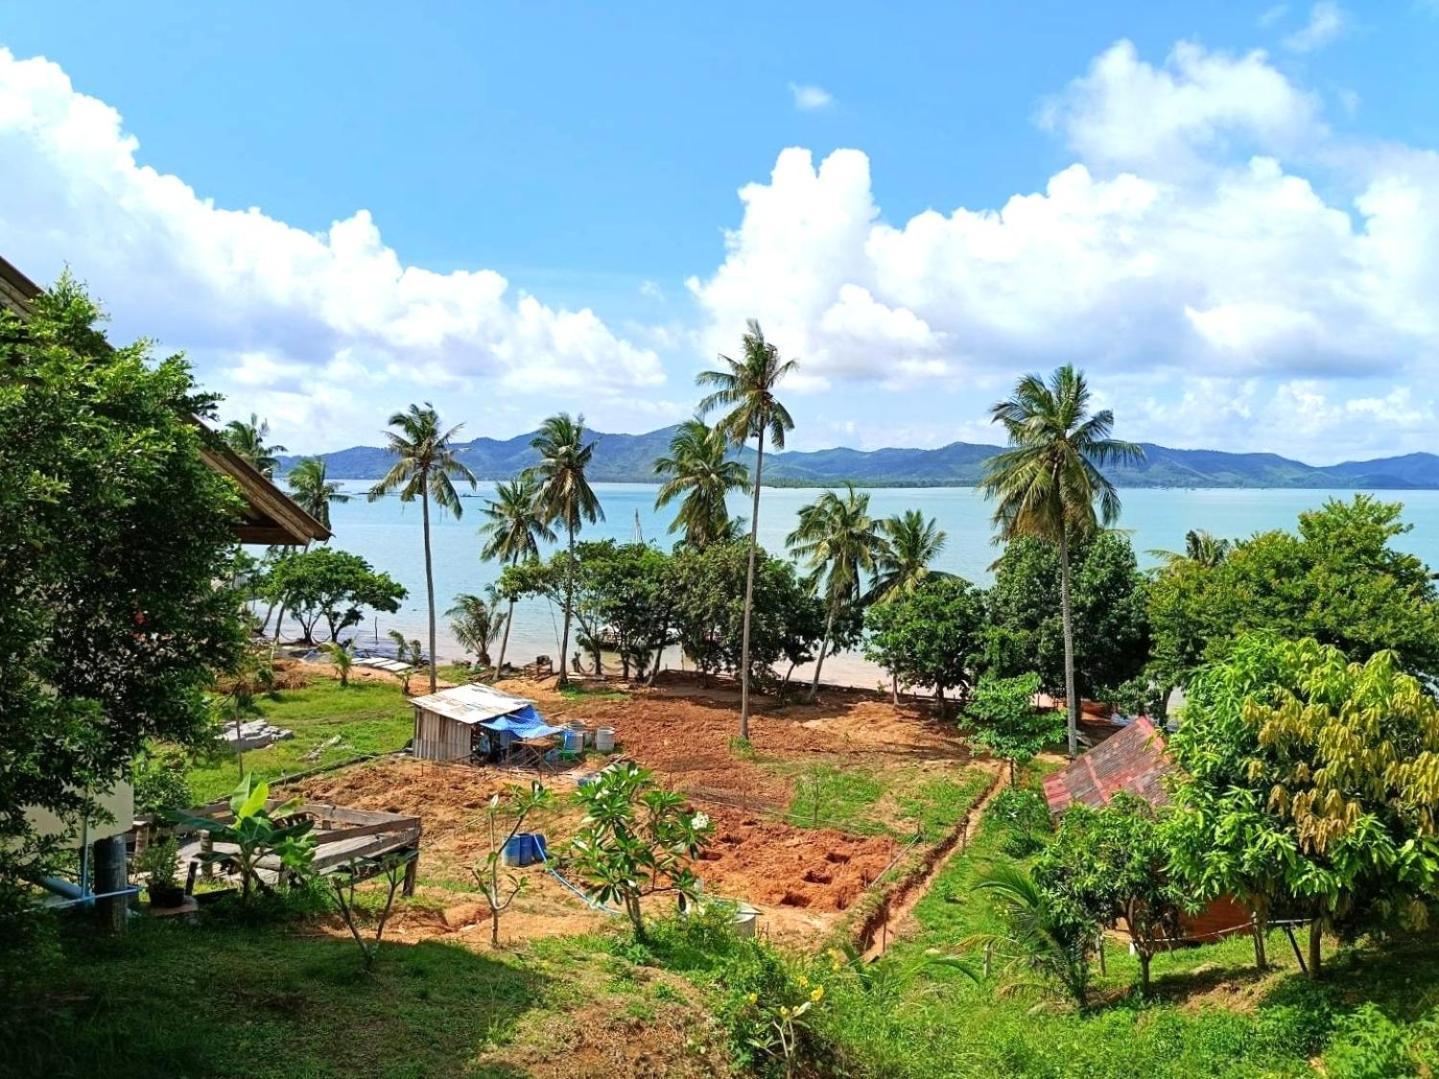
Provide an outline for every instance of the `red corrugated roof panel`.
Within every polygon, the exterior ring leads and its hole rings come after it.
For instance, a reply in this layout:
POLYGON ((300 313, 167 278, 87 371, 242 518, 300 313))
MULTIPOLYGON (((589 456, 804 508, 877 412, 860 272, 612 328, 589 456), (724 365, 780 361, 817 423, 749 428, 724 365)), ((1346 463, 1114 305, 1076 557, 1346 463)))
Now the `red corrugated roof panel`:
POLYGON ((1116 793, 1123 791, 1142 798, 1154 805, 1162 805, 1169 799, 1161 781, 1171 767, 1165 750, 1163 737, 1146 717, 1141 717, 1077 758, 1065 769, 1046 778, 1044 785, 1046 797, 1051 813, 1058 814, 1075 801, 1097 808, 1107 804, 1116 793))

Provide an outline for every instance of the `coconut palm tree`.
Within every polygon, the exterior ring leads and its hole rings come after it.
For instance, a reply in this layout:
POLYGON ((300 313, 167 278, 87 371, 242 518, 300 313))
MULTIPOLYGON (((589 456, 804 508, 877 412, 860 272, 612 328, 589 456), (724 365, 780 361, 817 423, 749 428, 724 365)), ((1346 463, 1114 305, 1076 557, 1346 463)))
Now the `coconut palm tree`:
POLYGON ((312 517, 328 529, 331 525, 330 508, 331 503, 347 503, 351 497, 343 493, 340 484, 327 480, 327 466, 323 457, 313 456, 301 460, 287 473, 286 480, 295 502, 312 517))
POLYGON ((776 385, 797 368, 796 360, 782 361, 776 346, 766 341, 758 321, 751 319, 743 339, 743 353, 739 360, 720 354, 721 369, 699 372, 698 385, 715 387, 699 404, 699 414, 705 415, 717 408, 729 409, 716 424, 730 443, 742 446, 750 437, 756 439, 756 457, 752 483, 753 497, 742 633, 740 738, 748 739, 750 663, 749 651, 764 448, 767 435, 775 449, 784 449, 786 432, 793 429, 793 418, 776 396, 776 385))
MULTIPOLYGON (((514 565, 539 559, 539 542, 555 543, 556 535, 546 522, 538 508, 539 483, 535 476, 522 472, 514 481, 496 484, 496 498, 488 500, 483 511, 488 520, 479 529, 485 540, 482 552, 483 559, 514 565)), ((503 624, 503 631, 496 670, 497 674, 503 669, 516 601, 511 597, 503 624)))
POLYGON ((996 957, 1012 974, 1001 990, 1009 994, 1029 990, 1049 994, 1059 987, 1082 1009, 1087 1003, 1089 979, 1088 941, 1076 931, 1071 921, 1061 916, 1043 890, 1022 867, 1012 864, 998 864, 983 872, 973 890, 985 893, 1006 927, 1000 932, 972 935, 964 943, 996 957))
POLYGON ((874 581, 867 598, 874 602, 889 602, 911 593, 925 580, 952 576, 946 572, 933 569, 932 564, 942 553, 947 543, 947 534, 939 528, 935 518, 926 518, 918 509, 911 509, 880 521, 878 527, 885 542, 877 555, 874 581))
POLYGON ((1164 560, 1169 565, 1187 561, 1205 568, 1215 568, 1226 560, 1232 545, 1230 540, 1217 537, 1206 530, 1188 530, 1185 536, 1185 549, 1183 553, 1159 549, 1153 550, 1148 553, 1164 560))
POLYGON ((996 503, 994 518, 1002 542, 1018 536, 1035 536, 1059 547, 1069 755, 1075 757, 1080 703, 1075 682, 1070 553, 1072 543, 1116 522, 1121 508, 1117 491, 1101 469, 1111 463, 1141 461, 1144 453, 1138 445, 1110 438, 1114 418, 1108 409, 1089 415, 1090 394, 1083 374, 1068 364, 1056 370, 1047 382, 1037 374, 1020 378, 1011 397, 992 406, 991 420, 1004 426, 1010 447, 989 460, 981 487, 996 503))
POLYGON ((568 648, 573 611, 573 593, 576 570, 575 548, 577 534, 585 521, 593 523, 604 518, 599 501, 588 481, 586 471, 592 459, 595 441, 585 442, 584 416, 572 417, 567 413, 558 413, 545 421, 530 445, 540 453, 540 461, 530 470, 537 484, 536 506, 546 525, 562 523, 567 534, 567 553, 563 629, 561 642, 558 686, 568 685, 568 648))
POLYGON ((813 571, 813 580, 826 602, 826 626, 809 694, 810 702, 816 698, 823 663, 828 652, 836 620, 848 605, 859 601, 862 595, 864 574, 872 574, 884 543, 876 523, 869 513, 869 493, 858 493, 850 483, 843 499, 835 491, 826 491, 814 502, 800 509, 797 527, 787 538, 787 545, 794 556, 808 562, 813 571))
POLYGON ((457 641, 466 651, 475 653, 480 667, 487 668, 491 665, 489 647, 506 627, 507 616, 499 614, 500 597, 492 584, 483 597, 475 594, 461 594, 455 597, 454 605, 445 614, 451 621, 451 629, 457 641))
POLYGON ((221 438, 235 453, 247 461, 263 475, 270 478, 278 464, 277 455, 286 451, 286 446, 266 443, 269 433, 269 423, 252 413, 248 422, 231 420, 221 432, 221 438))
POLYGON ((707 426, 702 419, 694 418, 682 423, 670 442, 669 455, 655 461, 655 473, 668 477, 659 489, 655 505, 658 510, 683 495, 677 515, 669 528, 670 533, 683 531, 685 545, 702 550, 730 534, 730 518, 725 498, 731 490, 748 490, 748 470, 742 462, 728 458, 729 440, 720 428, 707 426))
POLYGON ((370 502, 397 490, 403 502, 419 500, 421 504, 428 610, 430 693, 437 689, 436 653, 436 616, 430 528, 430 501, 459 519, 463 512, 459 495, 453 483, 455 479, 466 480, 473 489, 477 482, 471 470, 456 458, 453 440, 463 424, 444 430, 436 410, 428 402, 422 407, 412 403, 406 412, 395 412, 389 419, 390 430, 385 432, 389 451, 397 459, 385 476, 369 490, 367 497, 370 502))

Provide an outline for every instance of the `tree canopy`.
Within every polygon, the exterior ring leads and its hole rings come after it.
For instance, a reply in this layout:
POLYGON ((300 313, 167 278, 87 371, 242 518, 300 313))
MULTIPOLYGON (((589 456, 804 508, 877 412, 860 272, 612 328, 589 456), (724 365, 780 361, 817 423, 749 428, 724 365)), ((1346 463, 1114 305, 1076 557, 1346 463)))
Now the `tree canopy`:
POLYGON ((313 640, 316 626, 323 619, 333 642, 343 630, 360 622, 366 609, 390 613, 397 611, 401 600, 407 596, 407 590, 387 574, 374 570, 368 561, 352 553, 327 547, 318 547, 278 561, 269 572, 263 588, 267 597, 283 603, 301 625, 305 640, 313 640))
POLYGON ((39 806, 73 819, 88 789, 102 789, 123 775, 146 738, 193 744, 208 740, 211 719, 204 694, 217 674, 234 664, 244 644, 239 599, 228 587, 234 523, 242 505, 236 489, 207 465, 200 454, 208 436, 190 417, 209 415, 214 400, 198 391, 186 362, 179 355, 157 360, 143 343, 111 349, 100 331, 101 312, 68 275, 36 299, 31 322, 0 310, 0 562, 0 810, 0 892, 42 846, 26 822, 24 807, 39 806))
POLYGON ((866 656, 892 673, 903 685, 933 686, 942 703, 946 691, 969 685, 983 646, 984 606, 982 593, 962 577, 932 576, 918 583, 912 590, 887 602, 870 605, 865 614, 866 656))

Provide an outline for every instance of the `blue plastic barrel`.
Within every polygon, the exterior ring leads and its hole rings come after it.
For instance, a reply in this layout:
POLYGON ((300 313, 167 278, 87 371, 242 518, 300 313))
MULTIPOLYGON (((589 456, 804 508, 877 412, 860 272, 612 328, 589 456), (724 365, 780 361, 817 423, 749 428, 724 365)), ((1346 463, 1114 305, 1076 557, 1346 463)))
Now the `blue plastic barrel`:
POLYGON ((571 752, 582 752, 584 745, 584 734, 583 730, 577 729, 566 729, 563 734, 563 742, 565 750, 571 752))
POLYGON ((506 866, 527 866, 541 860, 542 854, 547 854, 547 847, 544 836, 538 833, 517 833, 506 844, 502 853, 502 860, 506 866))

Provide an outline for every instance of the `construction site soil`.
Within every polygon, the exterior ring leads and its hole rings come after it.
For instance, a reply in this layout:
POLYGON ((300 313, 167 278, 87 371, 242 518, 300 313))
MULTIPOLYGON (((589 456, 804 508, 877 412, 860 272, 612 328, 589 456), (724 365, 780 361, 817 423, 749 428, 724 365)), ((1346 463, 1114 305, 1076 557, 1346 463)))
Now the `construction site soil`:
MULTIPOLYGON (((903 842, 892 834, 857 835, 833 828, 798 827, 778 818, 793 794, 794 773, 811 763, 963 772, 970 760, 952 725, 938 723, 922 705, 895 705, 871 693, 828 689, 817 703, 751 715, 749 747, 736 746, 738 700, 730 687, 705 688, 679 681, 654 688, 621 691, 612 682, 577 695, 561 695, 550 682, 508 680, 500 687, 534 700, 550 722, 560 724, 576 719, 615 730, 617 752, 653 770, 664 785, 686 792, 715 822, 714 835, 697 868, 707 894, 748 902, 759 909, 761 931, 783 940, 801 942, 823 935, 890 864, 903 842)), ((483 947, 489 940, 489 913, 470 871, 490 850, 485 808, 493 793, 536 777, 529 773, 393 757, 303 779, 291 788, 309 800, 417 815, 424 828, 417 899, 397 915, 386 934, 405 941, 452 934, 483 947)), ((501 920, 503 941, 591 930, 610 917, 588 906, 541 865, 519 870, 528 887, 501 920)), ((572 772, 540 776, 556 793, 555 808, 526 822, 525 829, 545 833, 557 871, 566 872, 564 852, 582 814, 572 797, 579 774, 602 767, 604 759, 592 757, 572 772)), ((671 897, 656 897, 651 907, 674 903, 671 897)))

